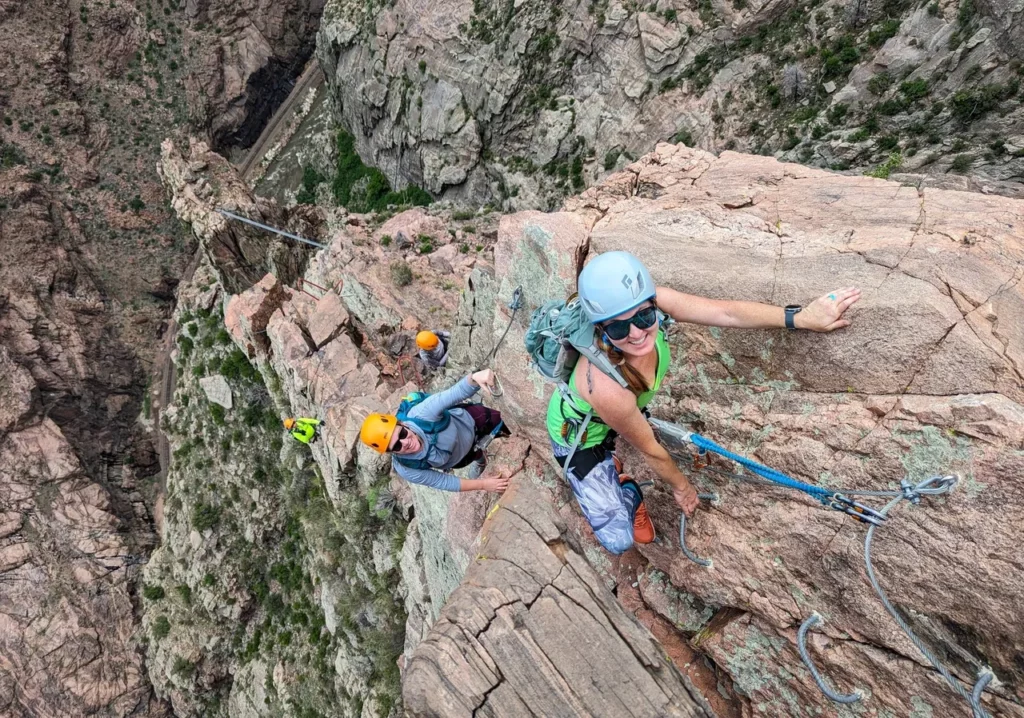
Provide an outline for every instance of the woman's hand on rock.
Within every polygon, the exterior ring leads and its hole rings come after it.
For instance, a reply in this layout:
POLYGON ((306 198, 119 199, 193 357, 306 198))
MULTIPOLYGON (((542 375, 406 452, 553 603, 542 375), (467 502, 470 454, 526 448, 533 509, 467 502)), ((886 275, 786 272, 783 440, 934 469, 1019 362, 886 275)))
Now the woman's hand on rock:
POLYGON ((495 378, 494 372, 490 369, 484 369, 470 375, 469 380, 472 385, 482 388, 489 394, 493 393, 495 378))
POLYGON ((674 498, 677 504, 683 511, 687 517, 691 517, 699 504, 699 499, 696 491, 692 485, 688 481, 684 484, 673 488, 673 492, 674 498))
POLYGON ((861 289, 854 287, 849 287, 831 292, 815 300, 794 316, 794 323, 797 328, 820 332, 828 332, 847 326, 851 323, 849 319, 843 318, 844 312, 861 298, 861 289))
POLYGON ((508 478, 499 474, 482 478, 479 480, 482 490, 493 492, 501 494, 508 488, 509 480, 508 478))

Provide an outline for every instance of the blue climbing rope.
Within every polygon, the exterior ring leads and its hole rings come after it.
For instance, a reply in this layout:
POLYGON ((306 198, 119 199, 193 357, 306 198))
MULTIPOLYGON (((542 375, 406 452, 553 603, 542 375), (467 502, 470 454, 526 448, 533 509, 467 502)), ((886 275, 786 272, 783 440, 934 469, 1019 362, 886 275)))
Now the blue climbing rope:
MULTIPOLYGON (((861 522, 881 526, 886 518, 871 507, 853 500, 841 493, 803 482, 753 460, 733 452, 698 434, 688 431, 673 423, 649 417, 649 422, 667 443, 679 449, 683 443, 695 446, 701 456, 711 452, 734 461, 770 484, 803 492, 830 508, 847 514, 861 522)), ((751 481, 749 477, 733 475, 740 480, 751 481)))
POLYGON ((816 498, 824 504, 829 505, 835 492, 794 479, 778 471, 724 448, 707 438, 692 432, 687 439, 703 453, 709 451, 731 460, 743 466, 755 474, 776 484, 803 492, 816 498))

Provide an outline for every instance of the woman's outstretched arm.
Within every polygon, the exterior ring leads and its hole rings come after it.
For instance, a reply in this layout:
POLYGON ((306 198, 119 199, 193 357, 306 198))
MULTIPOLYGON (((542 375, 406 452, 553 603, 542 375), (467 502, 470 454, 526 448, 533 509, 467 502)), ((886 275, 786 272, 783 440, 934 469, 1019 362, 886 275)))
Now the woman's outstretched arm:
MULTIPOLYGON (((785 327, 785 312, 783 307, 756 302, 733 300, 718 300, 684 293, 665 287, 657 287, 657 302, 660 309, 678 321, 710 326, 753 329, 785 327)), ((843 317, 846 310, 861 298, 860 288, 849 287, 831 292, 815 300, 794 316, 795 328, 823 332, 828 332, 850 325, 850 320, 843 317)))

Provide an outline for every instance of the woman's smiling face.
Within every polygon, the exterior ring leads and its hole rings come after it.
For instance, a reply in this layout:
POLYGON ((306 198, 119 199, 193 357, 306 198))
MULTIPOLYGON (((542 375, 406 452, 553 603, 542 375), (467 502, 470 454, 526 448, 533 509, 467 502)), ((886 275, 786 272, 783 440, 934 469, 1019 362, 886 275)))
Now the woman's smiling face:
POLYGON ((419 436, 414 432, 400 423, 398 427, 395 431, 389 449, 390 452, 401 455, 411 454, 419 452, 422 448, 422 443, 419 436))
MULTIPOLYGON (((655 350, 655 342, 659 326, 659 321, 655 320, 651 326, 645 329, 641 329, 634 323, 630 323, 628 336, 620 340, 613 339, 605 333, 606 339, 610 343, 624 354, 636 357, 642 357, 655 350)), ((653 302, 647 302, 634 309, 623 313, 606 322, 602 323, 602 328, 613 322, 631 319, 638 313, 653 306, 653 302)))

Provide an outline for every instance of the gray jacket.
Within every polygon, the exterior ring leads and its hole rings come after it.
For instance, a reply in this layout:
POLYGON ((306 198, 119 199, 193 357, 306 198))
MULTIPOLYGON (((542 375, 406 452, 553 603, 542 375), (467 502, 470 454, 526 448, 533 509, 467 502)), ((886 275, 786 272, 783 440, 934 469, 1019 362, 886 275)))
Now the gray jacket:
POLYGON ((452 387, 442 392, 430 396, 411 410, 408 416, 426 421, 437 421, 442 417, 444 410, 449 409, 451 418, 448 427, 434 437, 432 443, 424 432, 411 421, 404 426, 418 435, 425 447, 418 453, 405 455, 408 459, 416 460, 425 459, 433 469, 418 469, 405 466, 393 457, 392 466, 396 473, 407 481, 447 491, 457 492, 461 489, 459 479, 446 471, 462 460, 473 448, 476 442, 476 426, 472 417, 463 409, 450 409, 457 404, 464 403, 478 391, 465 377, 452 387))

